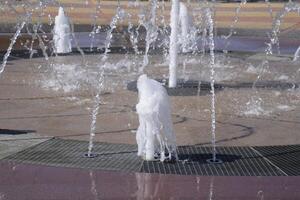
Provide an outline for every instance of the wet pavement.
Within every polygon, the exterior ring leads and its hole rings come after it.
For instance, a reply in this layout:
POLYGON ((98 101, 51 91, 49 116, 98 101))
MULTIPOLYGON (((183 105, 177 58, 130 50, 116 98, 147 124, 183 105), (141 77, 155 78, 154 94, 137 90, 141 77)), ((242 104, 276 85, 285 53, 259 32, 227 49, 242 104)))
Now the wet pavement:
MULTIPOLYGON (((1 111, 0 125, 2 129, 15 130, 32 130, 31 138, 43 138, 60 137, 73 139, 88 140, 91 120, 91 109, 93 105, 93 95, 97 84, 93 83, 95 73, 102 65, 112 69, 107 75, 106 89, 102 92, 102 101, 97 119, 96 140, 104 142, 135 144, 135 134, 138 124, 135 108, 138 98, 137 93, 126 88, 128 84, 137 79, 136 67, 143 61, 143 57, 126 54, 111 54, 106 64, 101 63, 101 55, 86 55, 85 58, 75 54, 69 56, 53 57, 47 62, 44 58, 24 59, 13 59, 9 61, 7 67, 0 80, 0 97, 1 111), (88 61, 86 65, 82 64, 83 59, 88 61)), ((259 89, 253 91, 252 86, 261 70, 261 59, 260 54, 216 54, 216 83, 225 87, 217 90, 217 140, 219 145, 254 146, 300 144, 299 131, 299 89, 286 88, 284 83, 291 86, 299 81, 298 64, 291 62, 291 57, 270 57, 269 64, 258 83, 259 89)), ((196 95, 171 96, 172 113, 175 133, 179 145, 210 144, 210 98, 209 91, 202 89, 198 98, 196 95)), ((179 78, 193 80, 209 81, 209 70, 207 63, 208 59, 199 55, 182 55, 181 61, 187 61, 185 72, 180 63, 179 78)), ((150 64, 145 71, 153 78, 163 79, 167 74, 167 65, 160 55, 150 55, 150 64)), ((18 139, 21 135, 11 135, 11 139, 18 139)))
POLYGON ((61 168, 33 165, 28 165, 17 163, 9 163, 1 161, 0 164, 0 196, 1 200, 10 200, 21 199, 26 200, 41 199, 45 200, 56 199, 68 199, 72 200, 83 199, 181 199, 264 199, 279 199, 284 200, 299 199, 300 193, 299 185, 300 183, 300 177, 225 177, 203 176, 187 176, 167 175, 136 173, 127 173, 103 171, 65 168, 61 168))

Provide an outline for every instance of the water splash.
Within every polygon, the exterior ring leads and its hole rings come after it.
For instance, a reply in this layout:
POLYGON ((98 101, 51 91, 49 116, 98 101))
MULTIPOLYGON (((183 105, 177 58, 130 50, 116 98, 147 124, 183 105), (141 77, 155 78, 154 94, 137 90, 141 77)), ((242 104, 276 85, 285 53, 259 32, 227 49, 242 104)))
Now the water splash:
MULTIPOLYGON (((278 12, 276 16, 273 16, 273 12, 270 4, 268 0, 264 1, 268 4, 269 12, 272 19, 273 20, 272 25, 272 29, 268 36, 269 36, 270 40, 270 41, 266 43, 265 54, 265 58, 262 62, 260 66, 260 70, 255 81, 253 83, 252 88, 255 89, 256 87, 257 82, 261 79, 262 75, 266 72, 269 67, 269 64, 268 57, 273 54, 273 49, 275 45, 277 48, 277 54, 280 54, 280 43, 279 39, 281 22, 288 13, 292 11, 299 11, 300 7, 297 3, 291 2, 291 1, 285 4, 284 5, 283 9, 278 12)), ((247 106, 248 110, 244 113, 247 115, 253 115, 268 114, 268 112, 263 110, 259 99, 252 99, 248 102, 247 106)), ((258 98, 260 97, 256 97, 254 98, 258 98)))
POLYGON ((78 91, 84 88, 88 89, 90 86, 94 86, 92 84, 96 78, 90 76, 86 70, 85 67, 80 64, 71 64, 55 63, 51 63, 47 66, 47 70, 51 73, 43 75, 43 79, 40 82, 40 86, 46 89, 50 89, 54 91, 62 91, 65 93, 71 93, 77 91, 78 91), (88 82, 91 83, 91 84, 87 84, 88 82))
POLYGON ((94 45, 95 35, 100 32, 101 26, 99 26, 97 25, 97 21, 99 17, 100 13, 100 8, 101 8, 100 4, 100 0, 97 0, 95 12, 93 18, 93 28, 90 34, 91 40, 90 47, 90 51, 93 51, 94 45))
MULTIPOLYGON (((29 56, 30 60, 32 58, 34 54, 38 52, 37 50, 33 49, 33 47, 35 40, 38 40, 38 44, 43 54, 46 61, 50 60, 49 59, 47 52, 48 46, 44 43, 49 41, 47 34, 44 32, 42 26, 43 28, 42 18, 45 14, 45 10, 49 2, 46 2, 40 1, 36 8, 38 12, 38 19, 36 23, 37 24, 32 23, 32 28, 33 32, 30 31, 29 24, 27 23, 26 29, 28 34, 31 36, 31 43, 29 48, 26 48, 26 42, 24 46, 27 50, 29 50, 30 55, 29 56)), ((30 16, 33 14, 28 11, 28 8, 26 11, 27 15, 30 16)), ((53 23, 51 22, 51 20, 49 24, 53 23)))
POLYGON ((22 29, 23 29, 26 23, 26 21, 25 21, 21 22, 21 23, 17 25, 17 30, 13 37, 12 36, 11 42, 7 50, 7 51, 4 56, 2 64, 0 68, 0 75, 2 74, 5 69, 7 63, 8 57, 9 57, 13 47, 16 42, 16 41, 20 34, 22 29))
POLYGON ((39 46, 42 51, 42 52, 46 61, 47 60, 49 59, 47 52, 47 47, 44 43, 42 38, 41 37, 38 33, 39 30, 41 25, 39 23, 35 25, 33 25, 33 32, 32 34, 27 25, 26 28, 27 32, 31 37, 31 43, 29 48, 26 48, 26 44, 25 42, 24 46, 28 51, 29 49, 30 57, 29 55, 30 60, 32 58, 34 54, 38 52, 37 50, 33 49, 33 47, 35 40, 38 40, 39 46))
POLYGON ((289 1, 291 2, 286 3, 283 8, 284 9, 280 10, 274 18, 272 24, 272 29, 269 35, 270 40, 271 41, 267 43, 266 54, 268 55, 272 55, 273 53, 273 46, 276 45, 277 47, 277 53, 280 54, 280 45, 279 41, 280 29, 281 23, 284 18, 289 12, 294 11, 299 11, 300 7, 300 5, 296 3, 289 1))
POLYGON ((263 100, 257 95, 255 95, 251 97, 251 98, 246 104, 245 110, 242 113, 243 115, 248 116, 256 116, 267 115, 268 113, 263 107, 263 100))
MULTIPOLYGON (((233 22, 230 26, 230 30, 228 34, 229 35, 224 35, 221 37, 227 40, 233 35, 237 32, 234 31, 236 25, 237 25, 239 19, 239 15, 242 8, 244 6, 247 4, 247 0, 241 0, 241 1, 238 6, 235 10, 235 15, 233 21, 233 22)), ((226 48, 228 45, 229 44, 226 44, 226 48)))
POLYGON ((297 61, 300 56, 300 46, 299 46, 296 51, 294 55, 293 60, 294 62, 297 61))
POLYGON ((110 51, 111 44, 113 36, 113 30, 116 29, 118 21, 122 20, 125 16, 125 11, 120 7, 122 6, 118 5, 117 10, 115 15, 112 19, 109 26, 110 27, 107 33, 107 35, 105 41, 105 50, 104 54, 102 58, 102 61, 106 61, 108 57, 107 56, 107 55, 110 51))
POLYGON ((190 24, 189 19, 188 10, 186 6, 183 2, 180 2, 179 16, 180 20, 181 32, 181 39, 184 40, 180 43, 182 43, 182 48, 184 53, 185 52, 188 44, 187 43, 188 36, 189 32, 189 28, 190 24))
POLYGON ((146 36, 145 41, 146 39, 145 51, 144 56, 143 63, 140 69, 139 70, 140 73, 142 73, 147 65, 149 64, 149 60, 148 56, 151 44, 152 44, 157 40, 158 34, 158 28, 156 24, 156 15, 158 3, 157 0, 151 0, 150 3, 150 9, 149 20, 147 17, 148 15, 145 11, 144 14, 139 14, 139 21, 140 25, 144 27, 146 30, 146 36))
POLYGON ((180 26, 180 34, 179 41, 182 53, 186 53, 194 49, 195 44, 197 43, 196 40, 197 34, 195 33, 196 29, 195 29, 193 24, 192 17, 189 13, 187 6, 182 2, 180 2, 179 16, 180 26))
MULTIPOLYGON (((160 19, 162 26, 160 30, 161 35, 166 36, 168 35, 168 27, 165 18, 166 5, 165 0, 162 0, 160 4, 159 4, 161 8, 160 11, 161 15, 161 21, 160 19)), ((164 37, 161 44, 161 49, 162 47, 164 59, 166 59, 168 58, 169 42, 170 42, 168 37, 164 37)))
POLYGON ((261 79, 262 75, 266 72, 269 67, 269 61, 265 59, 265 61, 264 59, 259 67, 260 70, 259 71, 255 81, 253 82, 252 89, 255 89, 256 87, 257 82, 261 79))
POLYGON ((139 33, 137 28, 134 28, 134 27, 131 21, 131 14, 128 14, 129 18, 128 24, 128 28, 127 30, 129 34, 129 38, 135 54, 136 55, 140 54, 138 47, 138 41, 139 33))
POLYGON ((272 20, 274 20, 273 11, 271 4, 269 0, 265 0, 265 2, 267 5, 269 14, 272 20))

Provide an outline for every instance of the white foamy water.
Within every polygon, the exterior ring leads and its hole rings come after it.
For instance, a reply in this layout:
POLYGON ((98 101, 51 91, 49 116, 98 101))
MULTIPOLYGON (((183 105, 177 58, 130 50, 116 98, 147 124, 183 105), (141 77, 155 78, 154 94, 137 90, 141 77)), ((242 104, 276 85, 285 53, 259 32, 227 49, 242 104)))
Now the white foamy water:
POLYGON ((201 62, 197 59, 195 58, 191 58, 186 60, 186 64, 198 64, 201 62))
POLYGON ((261 116, 266 115, 266 116, 270 114, 270 111, 264 109, 263 102, 262 98, 254 96, 245 104, 244 110, 242 110, 241 114, 247 116, 261 116))
POLYGON ((280 104, 282 105, 277 105, 277 109, 281 110, 282 111, 290 111, 296 108, 293 106, 286 105, 280 104))
POLYGON ((61 63, 61 64, 57 63, 51 64, 49 69, 51 73, 47 73, 39 83, 42 88, 48 89, 56 91, 61 91, 66 93, 73 92, 83 89, 97 89, 98 85, 97 75, 99 70, 105 70, 108 74, 113 73, 119 71, 119 72, 130 71, 133 65, 131 61, 127 59, 122 59, 116 62, 110 62, 100 63, 95 66, 84 66, 80 64, 65 64, 61 63))
POLYGON ((246 68, 246 72, 253 74, 257 74, 259 71, 259 69, 258 69, 252 65, 248 65, 247 70, 246 68))
POLYGON ((173 126, 171 116, 171 110, 169 97, 165 88, 158 82, 152 79, 150 79, 144 74, 139 77, 137 84, 139 95, 139 101, 136 107, 137 112, 139 117, 139 126, 137 130, 136 137, 137 142, 138 146, 138 156, 142 157, 146 160, 154 160, 156 157, 156 154, 160 159, 162 161, 166 160, 165 155, 169 156, 170 160, 172 156, 177 158, 176 145, 176 139, 173 130, 173 126))
POLYGON ((54 49, 56 53, 69 53, 72 51, 71 38, 71 30, 68 17, 65 15, 64 10, 62 7, 60 7, 58 13, 58 14, 55 18, 54 34, 53 38, 54 42, 54 49))
POLYGON ((262 105, 248 104, 247 107, 247 109, 242 113, 246 116, 255 116, 268 115, 268 112, 265 111, 261 106, 262 105))
POLYGON ((44 88, 49 89, 56 91, 62 91, 67 93, 69 92, 73 92, 81 88, 83 84, 87 82, 88 76, 86 72, 80 65, 72 64, 57 64, 57 63, 51 65, 51 70, 50 74, 47 74, 41 82, 41 86, 44 88))
POLYGON ((281 76, 277 77, 277 80, 288 80, 289 78, 289 76, 285 75, 279 75, 281 76))

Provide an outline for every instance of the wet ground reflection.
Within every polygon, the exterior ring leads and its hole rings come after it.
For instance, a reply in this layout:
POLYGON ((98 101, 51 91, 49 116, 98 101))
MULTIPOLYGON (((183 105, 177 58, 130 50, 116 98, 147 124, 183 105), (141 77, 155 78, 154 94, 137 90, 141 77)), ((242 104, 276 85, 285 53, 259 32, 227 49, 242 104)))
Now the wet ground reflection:
POLYGON ((0 200, 27 199, 125 199, 296 199, 300 197, 300 191, 299 187, 300 181, 300 177, 220 177, 198 176, 186 176, 132 173, 125 173, 66 168, 19 164, 15 168, 16 164, 4 162, 0 162, 0 200))

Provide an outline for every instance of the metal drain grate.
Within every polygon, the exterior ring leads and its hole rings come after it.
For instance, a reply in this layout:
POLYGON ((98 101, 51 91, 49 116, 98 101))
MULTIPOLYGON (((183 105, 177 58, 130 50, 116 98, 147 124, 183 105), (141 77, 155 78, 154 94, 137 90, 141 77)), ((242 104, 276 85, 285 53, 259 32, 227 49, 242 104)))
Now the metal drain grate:
POLYGON ((94 158, 87 158, 83 156, 87 151, 88 143, 84 141, 68 140, 59 139, 55 138, 42 143, 27 149, 5 158, 4 160, 11 161, 28 163, 33 164, 42 164, 51 166, 66 167, 84 168, 91 169, 114 170, 130 172, 135 172, 139 170, 141 166, 142 162, 136 155, 136 145, 119 144, 99 143, 95 143, 93 152, 98 154, 98 156, 94 158))
POLYGON ((172 163, 150 162, 144 162, 136 156, 137 145, 120 144, 100 143, 94 143, 94 152, 99 155, 94 158, 87 158, 83 156, 87 152, 88 142, 84 141, 69 140, 54 138, 9 156, 2 160, 33 164, 39 164, 60 167, 67 167, 91 169, 112 170, 130 172, 159 173, 164 174, 192 175, 213 176, 273 176, 296 175, 300 175, 300 145, 283 146, 251 147, 217 147, 217 158, 224 162, 220 164, 210 164, 205 161, 211 158, 211 148, 204 146, 183 146, 178 148, 178 152, 180 161, 172 163))
POLYGON ((171 174, 190 175, 213 176, 281 176, 286 175, 279 170, 254 151, 249 147, 218 147, 217 150, 218 154, 217 158, 222 160, 224 162, 221 164, 210 164, 205 161, 211 158, 211 147, 193 146, 184 146, 178 148, 179 158, 181 162, 172 163, 150 162, 144 162, 142 168, 141 172, 152 173, 171 174))
POLYGON ((259 153, 286 173, 287 175, 292 176, 299 176, 300 174, 300 145, 290 145, 286 146, 269 146, 255 147, 253 148, 259 152, 259 153))

